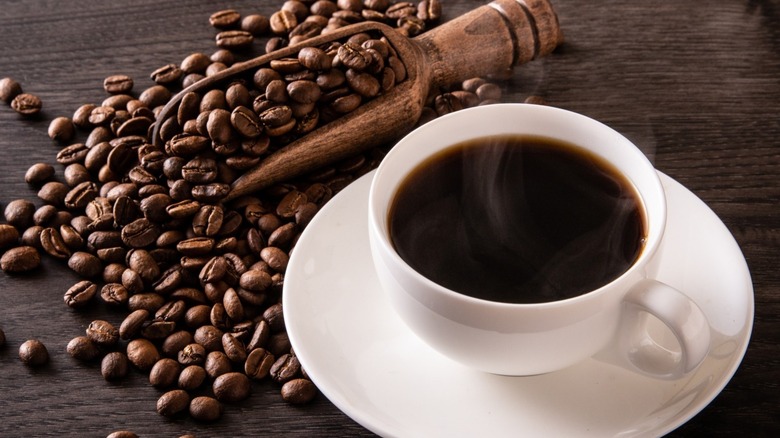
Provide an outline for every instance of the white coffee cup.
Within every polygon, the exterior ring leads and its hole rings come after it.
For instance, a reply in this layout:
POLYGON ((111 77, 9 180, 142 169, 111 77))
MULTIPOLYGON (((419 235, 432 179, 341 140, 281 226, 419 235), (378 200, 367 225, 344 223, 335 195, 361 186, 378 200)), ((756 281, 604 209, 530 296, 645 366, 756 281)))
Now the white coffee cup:
POLYGON ((658 378, 675 379, 693 371, 709 353, 710 328, 705 316, 696 304, 681 292, 649 277, 649 266, 663 238, 666 221, 666 199, 658 174, 643 153, 626 138, 606 125, 585 116, 553 107, 523 104, 497 104, 462 110, 439 118, 420 127, 398 142, 383 160, 372 181, 369 198, 369 237, 373 260, 380 281, 398 315, 419 338, 444 355, 471 368, 502 375, 532 375, 556 371, 595 356, 658 378), (400 185, 408 174, 423 161, 440 151, 468 140, 503 134, 517 134, 547 137, 585 148, 610 163, 635 186, 645 210, 646 243, 634 264, 619 277, 597 289, 569 299, 533 304, 513 304, 478 299, 443 287, 415 271, 396 252, 390 238, 388 223, 389 208, 400 185), (675 349, 654 340, 642 322, 648 314, 661 321, 674 336, 678 345, 675 349))

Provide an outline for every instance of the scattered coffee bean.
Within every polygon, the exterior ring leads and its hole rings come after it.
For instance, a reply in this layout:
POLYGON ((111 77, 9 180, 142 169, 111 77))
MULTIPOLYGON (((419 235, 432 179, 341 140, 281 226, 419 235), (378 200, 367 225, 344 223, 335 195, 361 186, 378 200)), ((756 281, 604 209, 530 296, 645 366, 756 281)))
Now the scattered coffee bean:
POLYGON ((16 96, 22 94, 22 89, 21 84, 12 78, 7 77, 0 79, 0 100, 4 101, 5 103, 10 104, 16 96))
POLYGON ((190 395, 184 390, 178 389, 174 389, 163 394, 157 401, 157 410, 158 414, 168 417, 173 416, 187 409, 190 403, 190 395))
POLYGON ((78 360, 85 361, 91 361, 95 359, 100 355, 100 351, 96 343, 94 343, 88 336, 77 336, 68 342, 66 349, 69 355, 78 360))
POLYGON ((213 393, 217 400, 230 403, 242 401, 249 396, 251 389, 251 384, 246 374, 238 372, 228 372, 217 377, 212 386, 213 393))
POLYGON ((222 405, 217 399, 206 396, 199 396, 192 399, 189 406, 189 413, 195 420, 207 422, 213 422, 220 418, 222 414, 222 405))
POLYGON ((125 353, 114 351, 106 354, 101 361, 101 373, 105 380, 110 381, 120 380, 126 376, 129 370, 128 357, 125 353))
POLYGON ((39 266, 41 262, 40 256, 37 250, 31 246, 22 246, 10 249, 4 253, 0 259, 0 268, 7 273, 21 273, 33 270, 39 266))
POLYGON ((26 365, 32 367, 37 367, 46 364, 49 360, 49 355, 48 351, 43 343, 36 339, 32 339, 24 342, 19 349, 19 359, 26 365))
POLYGON ((304 404, 313 400, 317 393, 316 387, 310 380, 302 378, 297 378, 287 382, 282 386, 281 393, 282 399, 287 402, 293 404, 304 404))
POLYGON ((22 93, 13 98, 11 102, 11 106, 16 112, 25 116, 32 116, 37 114, 41 111, 42 105, 41 99, 35 95, 27 93, 22 93))

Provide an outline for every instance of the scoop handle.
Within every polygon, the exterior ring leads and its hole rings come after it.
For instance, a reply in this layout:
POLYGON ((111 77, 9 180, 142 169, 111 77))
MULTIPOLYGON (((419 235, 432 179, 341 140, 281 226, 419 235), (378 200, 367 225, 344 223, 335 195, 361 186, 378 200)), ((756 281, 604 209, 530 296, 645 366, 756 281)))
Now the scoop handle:
POLYGON ((473 10, 415 38, 426 58, 432 86, 441 86, 458 82, 470 78, 498 73, 552 52, 563 39, 556 14, 548 0, 495 0, 489 4, 473 10))

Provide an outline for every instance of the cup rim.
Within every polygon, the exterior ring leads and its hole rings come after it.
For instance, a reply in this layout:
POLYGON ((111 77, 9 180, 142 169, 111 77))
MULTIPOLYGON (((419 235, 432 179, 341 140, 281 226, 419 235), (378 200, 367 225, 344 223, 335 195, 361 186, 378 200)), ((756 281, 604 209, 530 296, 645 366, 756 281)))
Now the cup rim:
MULTIPOLYGON (((455 301, 476 304, 497 309, 541 309, 592 300, 602 295, 615 284, 635 275, 636 271, 641 271, 655 254, 661 242, 666 225, 666 199, 664 190, 656 170, 645 154, 632 142, 619 132, 604 123, 580 113, 556 107, 521 103, 502 103, 469 108, 447 114, 418 127, 399 140, 386 155, 378 167, 371 181, 368 200, 369 230, 372 240, 376 238, 382 252, 391 258, 392 262, 403 269, 405 273, 437 293, 455 301), (387 216, 389 205, 378 205, 377 194, 380 190, 390 191, 388 199, 392 200, 398 188, 398 184, 383 188, 378 187, 383 181, 390 165, 416 137, 450 123, 454 120, 472 117, 473 113, 490 113, 499 111, 537 112, 549 114, 562 119, 573 118, 587 123, 620 141, 632 146, 639 161, 653 172, 649 188, 659 193, 657 203, 653 205, 654 219, 657 223, 655 234, 651 234, 650 223, 651 219, 645 196, 630 176, 625 174, 611 159, 604 158, 623 173, 633 186, 641 201, 648 232, 644 246, 639 255, 632 265, 617 277, 597 288, 572 297, 551 301, 528 303, 517 303, 494 301, 475 297, 461 293, 441 285, 429 279, 410 266, 395 250, 388 232, 387 216)), ((398 179, 399 185, 408 174, 430 156, 429 154, 406 164, 405 172, 398 179)), ((500 134, 501 133, 479 133, 448 144, 451 146, 463 141, 500 134)), ((528 134, 556 139, 555 135, 528 134)), ((523 134, 522 132, 507 130, 507 134, 523 134)))

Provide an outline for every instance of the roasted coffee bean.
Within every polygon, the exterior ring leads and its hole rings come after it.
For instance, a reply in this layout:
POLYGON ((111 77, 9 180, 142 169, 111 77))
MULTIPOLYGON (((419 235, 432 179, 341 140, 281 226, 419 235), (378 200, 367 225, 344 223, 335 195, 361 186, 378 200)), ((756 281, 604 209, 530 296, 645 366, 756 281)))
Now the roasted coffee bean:
POLYGON ((184 390, 193 391, 202 386, 206 379, 207 374, 204 368, 199 365, 189 365, 182 370, 178 377, 178 387, 184 390))
POLYGON ((70 341, 67 345, 66 350, 70 356, 78 360, 85 361, 91 361, 95 359, 100 355, 100 351, 97 345, 89 338, 85 336, 77 336, 70 341))
POLYGON ((195 215, 192 220, 192 225, 195 235, 200 236, 207 236, 211 237, 217 235, 222 225, 224 217, 223 209, 221 207, 213 205, 203 205, 195 215))
POLYGON ((24 342, 19 348, 19 359, 26 365, 32 367, 37 367, 46 364, 49 360, 49 354, 47 349, 43 343, 35 338, 24 342))
POLYGON ((256 349, 264 347, 267 343, 270 338, 271 334, 271 329, 269 324, 264 320, 260 320, 255 326, 254 331, 251 338, 247 344, 247 350, 251 352, 256 349))
POLYGON ((275 247, 266 247, 261 250, 260 255, 261 259, 267 263, 273 269, 278 272, 284 272, 286 269, 289 260, 289 256, 285 252, 279 248, 275 247))
POLYGON ((102 360, 101 365, 101 373, 105 380, 110 381, 118 380, 124 378, 127 374, 129 370, 128 357, 125 353, 114 351, 106 354, 102 360))
POLYGON ((282 386, 281 393, 282 399, 286 402, 293 404, 304 404, 313 400, 317 393, 316 387, 310 380, 302 378, 297 378, 287 382, 282 386))
POLYGON ((86 280, 82 280, 72 286, 65 292, 64 297, 65 304, 69 307, 74 308, 82 307, 91 302, 97 291, 97 285, 90 281, 86 280))
POLYGON ((132 364, 142 371, 149 371, 160 358, 159 352, 153 343, 145 339, 139 338, 130 341, 127 346, 127 356, 132 364))
POLYGON ((269 374, 271 368, 275 360, 274 356, 262 348, 256 348, 250 352, 246 359, 244 366, 244 371, 247 376, 253 379, 258 380, 266 378, 269 374))
POLYGON ((65 181, 70 187, 74 187, 82 182, 89 181, 91 177, 89 173, 84 165, 80 163, 72 163, 65 168, 64 175, 65 181))
POLYGON ((213 182, 217 177, 217 164, 215 160, 208 158, 196 157, 191 160, 182 166, 180 170, 181 176, 186 181, 195 184, 203 184, 213 182))
POLYGON ((119 329, 119 335, 122 340, 129 340, 134 338, 140 331, 144 323, 150 317, 150 312, 145 309, 139 309, 130 313, 122 322, 119 329))
MULTIPOLYGON (((7 224, 0 224, 0 250, 13 246, 17 245, 20 237, 18 230, 14 226, 7 224)), ((28 242, 27 245, 31 245, 28 242)), ((27 232, 25 230, 25 235, 27 232)))
POLYGON ((220 201, 228 195, 230 191, 230 185, 222 183, 209 183, 211 184, 197 185, 193 186, 191 193, 193 198, 199 202, 208 203, 216 203, 220 201))
POLYGON ((212 325, 206 325, 199 327, 195 330, 194 337, 195 342, 203 346, 208 352, 222 350, 222 345, 221 341, 223 333, 220 329, 212 325))
POLYGON ((249 32, 241 30, 229 30, 218 33, 215 38, 218 47, 233 50, 243 49, 251 45, 254 40, 254 36, 249 32))
POLYGON ((132 248, 142 248, 150 245, 155 242, 160 233, 160 229, 156 225, 145 218, 140 218, 128 224, 122 228, 121 234, 121 238, 125 245, 132 248))
POLYGON ((134 84, 133 79, 126 75, 111 75, 113 76, 106 77, 103 82, 103 87, 106 92, 112 94, 122 94, 129 93, 132 89, 134 84))
POLYGON ((150 283, 160 276, 160 267, 148 251, 141 249, 131 249, 127 255, 127 263, 128 267, 138 273, 143 280, 150 283))
POLYGON ((89 150, 88 146, 84 143, 75 143, 61 149, 56 156, 56 161, 61 164, 66 165, 78 162, 83 162, 89 150))
POLYGON ((236 81, 229 85, 225 93, 225 97, 228 108, 233 110, 240 106, 251 106, 252 98, 246 85, 241 81, 236 81))
POLYGON ((129 292, 122 284, 116 283, 108 283, 103 286, 100 291, 101 300, 107 304, 113 306, 119 306, 127 303, 129 299, 129 292))
POLYGON ((107 106, 98 106, 93 109, 88 117, 88 121, 93 125, 101 125, 109 123, 113 119, 115 115, 116 111, 113 107, 107 106))
POLYGON ((255 138, 259 136, 263 133, 263 127, 259 118, 256 113, 245 106, 239 104, 232 112, 230 116, 230 122, 234 129, 245 138, 255 138))
POLYGON ((262 36, 267 32, 270 26, 269 18, 259 14, 251 14, 244 17, 241 21, 240 25, 240 29, 246 31, 257 37, 262 36))
POLYGON ((0 79, 0 99, 6 103, 10 104, 14 98, 23 92, 21 85, 19 82, 9 77, 4 78, 0 79))
POLYGON ((164 86, 160 85, 155 85, 146 89, 139 95, 138 99, 148 107, 151 108, 157 107, 164 104, 169 101, 172 95, 171 91, 164 86))
POLYGON ((99 190, 96 184, 91 181, 84 181, 76 186, 67 193, 64 199, 65 206, 70 209, 76 209, 83 208, 90 202, 98 196, 99 190))
POLYGON ((22 199, 18 199, 12 201, 7 204, 4 213, 5 218, 8 223, 18 228, 27 228, 33 224, 33 216, 35 212, 35 205, 30 201, 22 199))
POLYGON ((290 380, 300 373, 300 363, 296 357, 288 353, 283 355, 276 360, 269 371, 271 378, 278 383, 284 383, 290 380))
POLYGON ((96 249, 113 248, 122 246, 121 232, 117 231, 105 231, 99 230, 91 233, 87 236, 88 245, 96 249))
POLYGON ((204 363, 206 355, 206 351, 205 346, 198 343, 191 343, 186 346, 180 351, 178 353, 177 357, 180 364, 185 365, 199 365, 204 363))
MULTIPOLYGON (((140 208, 133 199, 128 196, 119 196, 115 201, 111 213, 104 210, 101 213, 95 220, 106 217, 110 218, 116 226, 128 226, 139 219, 139 217, 142 213, 140 208)), ((143 228, 153 227, 153 224, 140 223, 135 226, 140 228, 132 230, 132 234, 141 232, 143 228)), ((130 231, 125 232, 124 227, 120 233, 120 239, 127 244, 125 241, 131 235, 130 231)))
POLYGON ((37 250, 31 246, 22 246, 8 249, 0 258, 0 269, 9 274, 17 273, 21 273, 33 270, 39 266, 41 262, 40 256, 37 250))
POLYGON ((138 438, 138 435, 131 431, 125 430, 119 430, 117 431, 112 432, 105 438, 138 438))
POLYGON ((274 34, 281 35, 286 35, 298 25, 298 21, 294 13, 288 10, 282 9, 271 15, 269 19, 269 27, 274 34))
POLYGON ((199 396, 194 398, 193 398, 189 405, 189 412, 191 417, 196 420, 206 422, 212 422, 218 420, 222 414, 222 406, 217 399, 207 396, 199 396))
MULTIPOLYGON (((153 293, 137 293, 128 299, 128 309, 132 311, 139 309, 144 309, 152 313, 156 312, 159 308, 163 306, 165 302, 165 298, 159 294, 153 293)), ((131 288, 126 285, 123 280, 123 285, 130 290, 131 288)))
POLYGON ((165 85, 173 83, 179 80, 183 76, 183 72, 178 65, 172 64, 168 64, 155 70, 151 73, 150 77, 154 82, 158 84, 165 85))
POLYGON ((50 122, 47 133, 52 140, 65 142, 72 140, 75 134, 75 127, 69 117, 56 117, 50 122))
POLYGON ((176 246, 176 248, 182 255, 195 257, 205 255, 210 253, 214 247, 214 239, 207 237, 195 237, 193 238, 187 239, 180 241, 176 246))
POLYGON ((68 265, 71 269, 82 277, 87 278, 93 278, 98 276, 103 270, 103 265, 99 258, 91 253, 82 251, 77 251, 72 254, 68 261, 68 265))
POLYGON ((162 358, 154 364, 149 373, 149 381, 151 385, 157 388, 166 388, 174 385, 174 383, 178 380, 181 367, 177 361, 169 358, 162 358))
POLYGON ((169 335, 163 342, 161 346, 162 353, 166 356, 176 358, 179 352, 187 345, 193 343, 193 336, 189 331, 183 330, 179 330, 169 335))
POLYGON ((197 52, 189 55, 183 59, 180 65, 181 70, 186 74, 197 73, 203 73, 208 66, 212 61, 208 56, 202 53, 197 53, 197 52))
POLYGON ((119 341, 119 332, 112 324, 104 320, 93 320, 86 329, 86 336, 98 345, 103 346, 113 346, 119 341))
POLYGON ((226 355, 232 362, 239 363, 243 363, 247 357, 247 353, 243 343, 230 333, 224 333, 222 337, 222 346, 226 355))
POLYGON ((69 188, 63 183, 56 181, 51 181, 44 184, 38 192, 37 196, 42 200, 52 205, 61 206, 64 202, 65 197, 69 191, 69 188))
POLYGON ((22 93, 15 96, 11 102, 10 107, 18 113, 25 116, 32 116, 37 114, 41 111, 42 105, 42 101, 38 96, 28 93, 22 93))
POLYGON ((266 348, 268 350, 273 354, 278 357, 291 350, 291 344, 288 336, 286 332, 279 332, 281 333, 272 334, 269 339, 266 348))
POLYGON ((244 400, 250 395, 251 389, 251 384, 246 374, 238 372, 228 372, 217 377, 212 386, 213 393, 217 400, 230 403, 237 402, 244 400))
POLYGON ((147 339, 156 340, 165 339, 176 330, 176 323, 172 321, 167 321, 157 318, 144 324, 143 328, 141 330, 141 336, 147 339))
POLYGON ((359 72, 355 70, 351 69, 346 71, 346 80, 352 90, 353 90, 365 98, 372 98, 378 95, 381 88, 379 81, 371 74, 359 72))
POLYGON ((45 182, 52 178, 55 172, 54 167, 49 164, 45 163, 36 163, 31 166, 27 171, 25 175, 25 180, 27 183, 37 185, 45 182))
POLYGON ((158 400, 156 405, 156 409, 159 415, 170 417, 174 416, 186 410, 190 404, 190 397, 186 390, 179 389, 174 389, 163 394, 158 400))
POLYGON ((281 304, 277 303, 267 308, 263 313, 263 317, 268 323, 273 332, 281 332, 285 330, 285 326, 283 309, 281 304))

